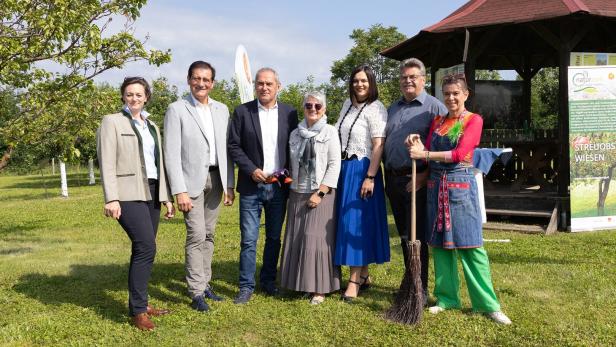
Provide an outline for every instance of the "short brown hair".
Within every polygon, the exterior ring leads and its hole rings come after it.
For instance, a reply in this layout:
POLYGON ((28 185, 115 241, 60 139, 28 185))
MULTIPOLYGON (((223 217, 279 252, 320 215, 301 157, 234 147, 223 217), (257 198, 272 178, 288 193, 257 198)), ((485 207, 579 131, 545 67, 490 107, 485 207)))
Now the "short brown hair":
POLYGON ((120 88, 122 101, 124 102, 123 97, 123 95, 127 86, 134 84, 139 84, 143 86, 148 102, 151 96, 151 89, 148 82, 142 77, 138 76, 133 76, 135 77, 126 77, 123 82, 120 88))

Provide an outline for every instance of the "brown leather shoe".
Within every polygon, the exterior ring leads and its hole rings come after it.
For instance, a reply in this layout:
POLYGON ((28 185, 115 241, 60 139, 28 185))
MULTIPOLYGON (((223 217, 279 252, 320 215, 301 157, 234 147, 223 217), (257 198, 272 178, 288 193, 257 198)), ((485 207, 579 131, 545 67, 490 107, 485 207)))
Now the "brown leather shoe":
POLYGON ((147 312, 146 310, 147 315, 152 316, 160 316, 169 314, 171 311, 167 309, 157 309, 149 305, 147 307, 147 312))
POLYGON ((150 320, 147 314, 148 313, 141 313, 132 317, 132 324, 139 329, 149 331, 154 330, 155 326, 150 320))

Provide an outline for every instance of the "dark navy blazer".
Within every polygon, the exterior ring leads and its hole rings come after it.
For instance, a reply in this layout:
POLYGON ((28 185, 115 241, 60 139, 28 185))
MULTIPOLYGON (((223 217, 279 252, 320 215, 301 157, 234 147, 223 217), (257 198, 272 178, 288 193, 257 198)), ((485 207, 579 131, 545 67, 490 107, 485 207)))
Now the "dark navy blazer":
MULTIPOLYGON (((228 139, 228 153, 238 168, 237 192, 241 194, 256 194, 257 190, 257 183, 252 180, 251 175, 257 168, 263 169, 264 158, 263 149, 262 135, 258 112, 258 104, 257 99, 240 105, 235 109, 229 126, 228 139)), ((289 134, 298 126, 298 118, 297 111, 291 106, 278 101, 278 150, 279 158, 284 161, 284 167, 287 168, 288 158, 288 144, 289 134)))

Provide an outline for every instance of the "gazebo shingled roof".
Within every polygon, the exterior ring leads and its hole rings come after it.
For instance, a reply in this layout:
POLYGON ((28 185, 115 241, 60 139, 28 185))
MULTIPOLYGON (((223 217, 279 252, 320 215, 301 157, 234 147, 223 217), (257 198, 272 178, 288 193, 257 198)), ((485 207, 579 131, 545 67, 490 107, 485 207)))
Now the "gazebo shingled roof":
POLYGON ((469 30, 471 43, 480 46, 480 52, 474 54, 475 69, 520 69, 523 63, 521 58, 524 54, 527 58, 526 63, 533 67, 544 66, 558 66, 557 47, 560 43, 553 40, 558 38, 575 36, 575 29, 586 30, 588 34, 576 49, 580 51, 616 50, 616 0, 471 0, 439 22, 422 30, 416 35, 395 46, 384 50, 381 54, 387 57, 399 60, 412 56, 422 59, 428 66, 445 67, 461 63, 464 48, 465 30, 469 30), (571 28, 563 28, 563 20, 575 26, 571 28), (448 44, 439 47, 445 40, 448 44), (487 30, 492 32, 485 36, 487 30))
MULTIPOLYGON (((520 121, 530 121, 531 103, 530 97, 531 79, 542 67, 559 67, 559 89, 558 150, 557 190, 560 197, 568 200, 569 170, 569 132, 568 113, 567 74, 571 52, 593 52, 616 53, 616 0, 471 0, 439 22, 424 29, 414 36, 381 52, 383 56, 399 60, 411 57, 419 58, 430 68, 433 80, 437 69, 465 63, 465 71, 470 87, 474 88, 476 69, 515 69, 524 81, 523 110, 520 121)), ((568 203, 563 202, 562 211, 569 211, 568 203)))

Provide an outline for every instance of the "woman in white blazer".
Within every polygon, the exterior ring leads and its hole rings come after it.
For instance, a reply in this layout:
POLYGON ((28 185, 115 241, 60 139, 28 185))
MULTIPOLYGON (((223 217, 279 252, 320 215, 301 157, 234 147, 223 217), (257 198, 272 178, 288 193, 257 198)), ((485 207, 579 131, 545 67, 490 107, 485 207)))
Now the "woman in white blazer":
POLYGON ((161 202, 166 206, 165 219, 173 218, 175 210, 166 180, 159 128, 148 118, 149 114, 143 108, 152 94, 146 80, 140 77, 127 77, 120 87, 124 106, 121 112, 104 116, 97 135, 97 150, 105 201, 104 214, 117 220, 132 242, 128 282, 129 292, 129 311, 133 325, 142 330, 153 330, 155 326, 148 317, 168 314, 168 310, 155 309, 148 304, 147 287, 156 251, 155 239, 160 215, 161 202))

